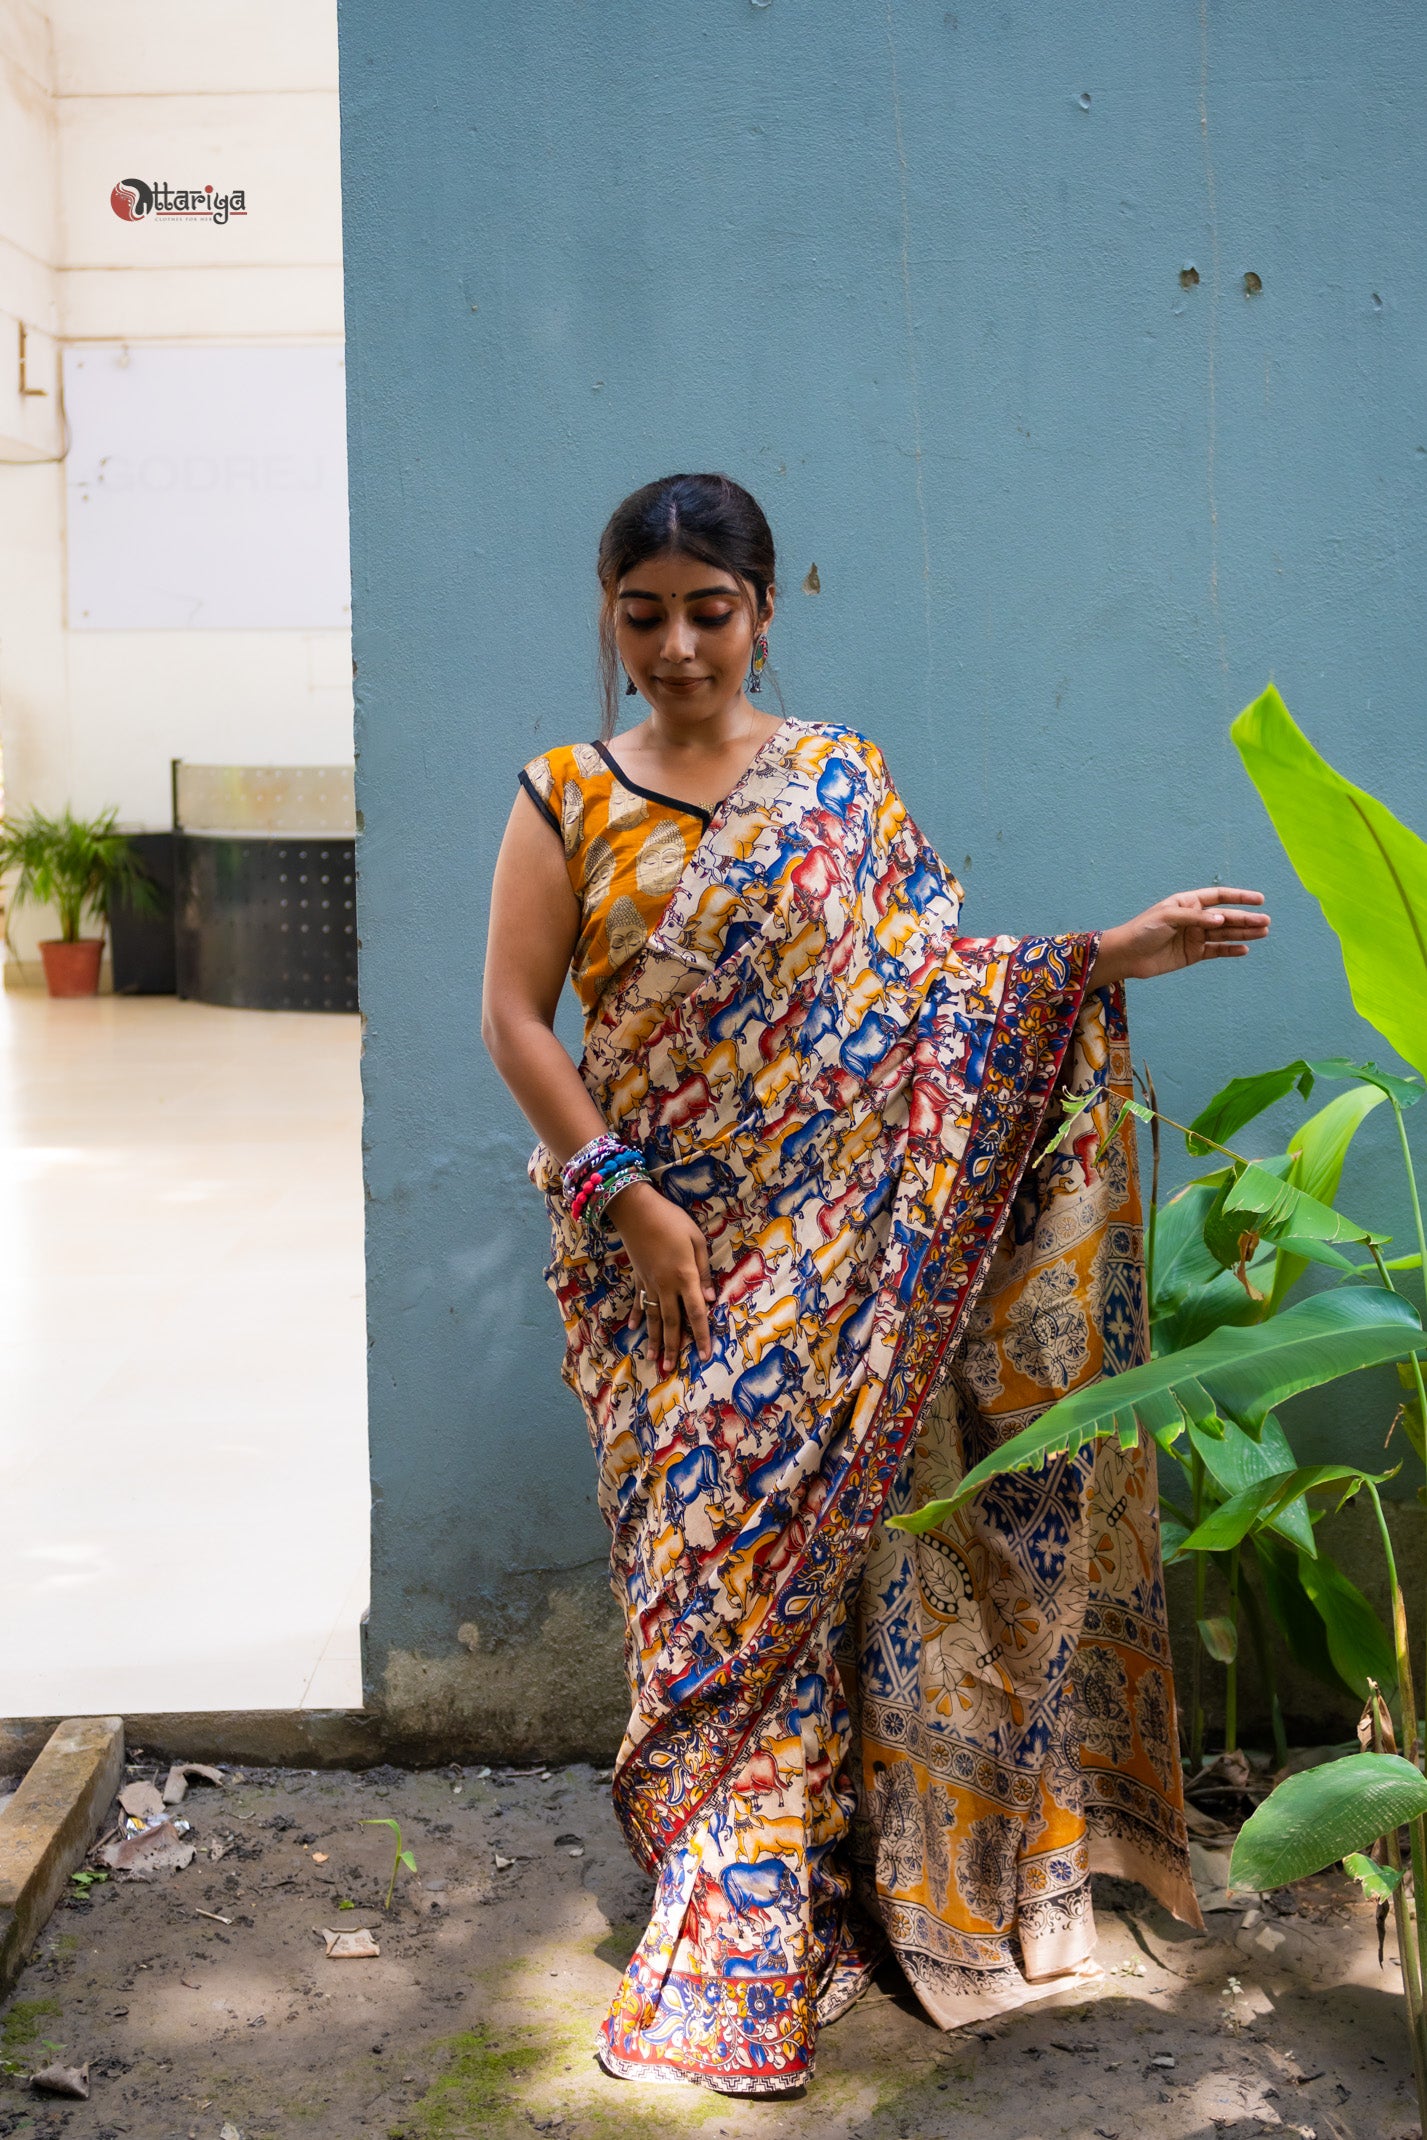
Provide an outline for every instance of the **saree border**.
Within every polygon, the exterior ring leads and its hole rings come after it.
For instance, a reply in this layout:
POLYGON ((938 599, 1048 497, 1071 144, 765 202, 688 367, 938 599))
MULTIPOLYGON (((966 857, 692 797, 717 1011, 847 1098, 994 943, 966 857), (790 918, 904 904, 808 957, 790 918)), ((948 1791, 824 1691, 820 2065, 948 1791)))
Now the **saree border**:
POLYGON ((919 1267, 915 1301, 903 1320, 873 1419, 750 1649, 711 1671, 690 1712, 675 1708, 651 1726, 613 1778, 614 1807, 633 1854, 646 1872, 656 1872, 726 1779, 764 1718, 821 1616, 856 1573, 856 1554, 880 1516, 946 1352, 956 1336, 1002 1226, 1038 1134, 1081 1009, 1099 943, 1098 931, 1081 935, 1022 939, 1012 951, 987 1053, 987 1065, 951 1193, 919 1267), (752 1712, 721 1716, 707 1697, 740 1693, 735 1678, 761 1685, 762 1695, 752 1712), (684 1782, 676 1803, 663 1782, 676 1768, 684 1782), (676 1761, 668 1745, 677 1733, 683 1738, 676 1761))

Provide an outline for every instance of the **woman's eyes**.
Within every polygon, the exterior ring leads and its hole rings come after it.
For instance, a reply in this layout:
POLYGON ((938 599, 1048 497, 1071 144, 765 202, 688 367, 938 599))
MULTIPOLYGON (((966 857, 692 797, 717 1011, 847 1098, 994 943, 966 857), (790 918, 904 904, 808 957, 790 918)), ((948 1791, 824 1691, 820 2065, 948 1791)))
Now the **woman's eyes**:
MULTIPOLYGON (((703 628, 715 628, 727 623, 735 613, 733 609, 718 613, 692 613, 690 621, 703 628)), ((638 616, 626 612, 625 622, 635 630, 650 629, 661 621, 658 615, 638 616)))

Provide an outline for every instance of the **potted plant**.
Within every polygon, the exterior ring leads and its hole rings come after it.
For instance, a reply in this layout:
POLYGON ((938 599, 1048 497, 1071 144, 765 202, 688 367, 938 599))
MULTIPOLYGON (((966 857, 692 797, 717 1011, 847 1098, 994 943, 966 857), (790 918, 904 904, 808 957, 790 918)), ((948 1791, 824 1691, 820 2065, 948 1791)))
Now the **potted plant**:
POLYGON ((157 910, 160 894, 133 852, 129 837, 113 829, 117 812, 112 808, 90 821, 77 818, 67 809, 52 818, 33 806, 23 818, 0 824, 0 874, 16 870, 11 907, 27 903, 53 906, 58 912, 61 936, 39 944, 50 997, 88 996, 97 993, 104 940, 103 930, 112 898, 117 894, 150 911, 157 910), (85 914, 100 922, 100 934, 86 938, 80 934, 85 914))

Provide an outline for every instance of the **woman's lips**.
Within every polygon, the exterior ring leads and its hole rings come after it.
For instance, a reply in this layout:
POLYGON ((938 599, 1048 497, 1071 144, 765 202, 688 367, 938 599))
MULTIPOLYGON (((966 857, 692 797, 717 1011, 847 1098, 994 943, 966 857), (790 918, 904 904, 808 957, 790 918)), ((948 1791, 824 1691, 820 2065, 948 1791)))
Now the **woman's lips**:
POLYGON ((686 691, 699 687, 707 678, 656 678, 654 681, 664 688, 680 691, 686 691))

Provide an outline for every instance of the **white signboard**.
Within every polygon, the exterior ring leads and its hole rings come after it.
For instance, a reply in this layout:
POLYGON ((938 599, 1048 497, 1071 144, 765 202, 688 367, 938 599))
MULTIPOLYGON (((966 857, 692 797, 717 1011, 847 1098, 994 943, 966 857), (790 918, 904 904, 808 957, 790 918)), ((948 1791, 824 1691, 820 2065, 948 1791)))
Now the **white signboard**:
POLYGON ((75 630, 337 628, 350 626, 344 367, 340 346, 80 344, 64 351, 65 404, 72 440, 67 465, 69 626, 75 630))

